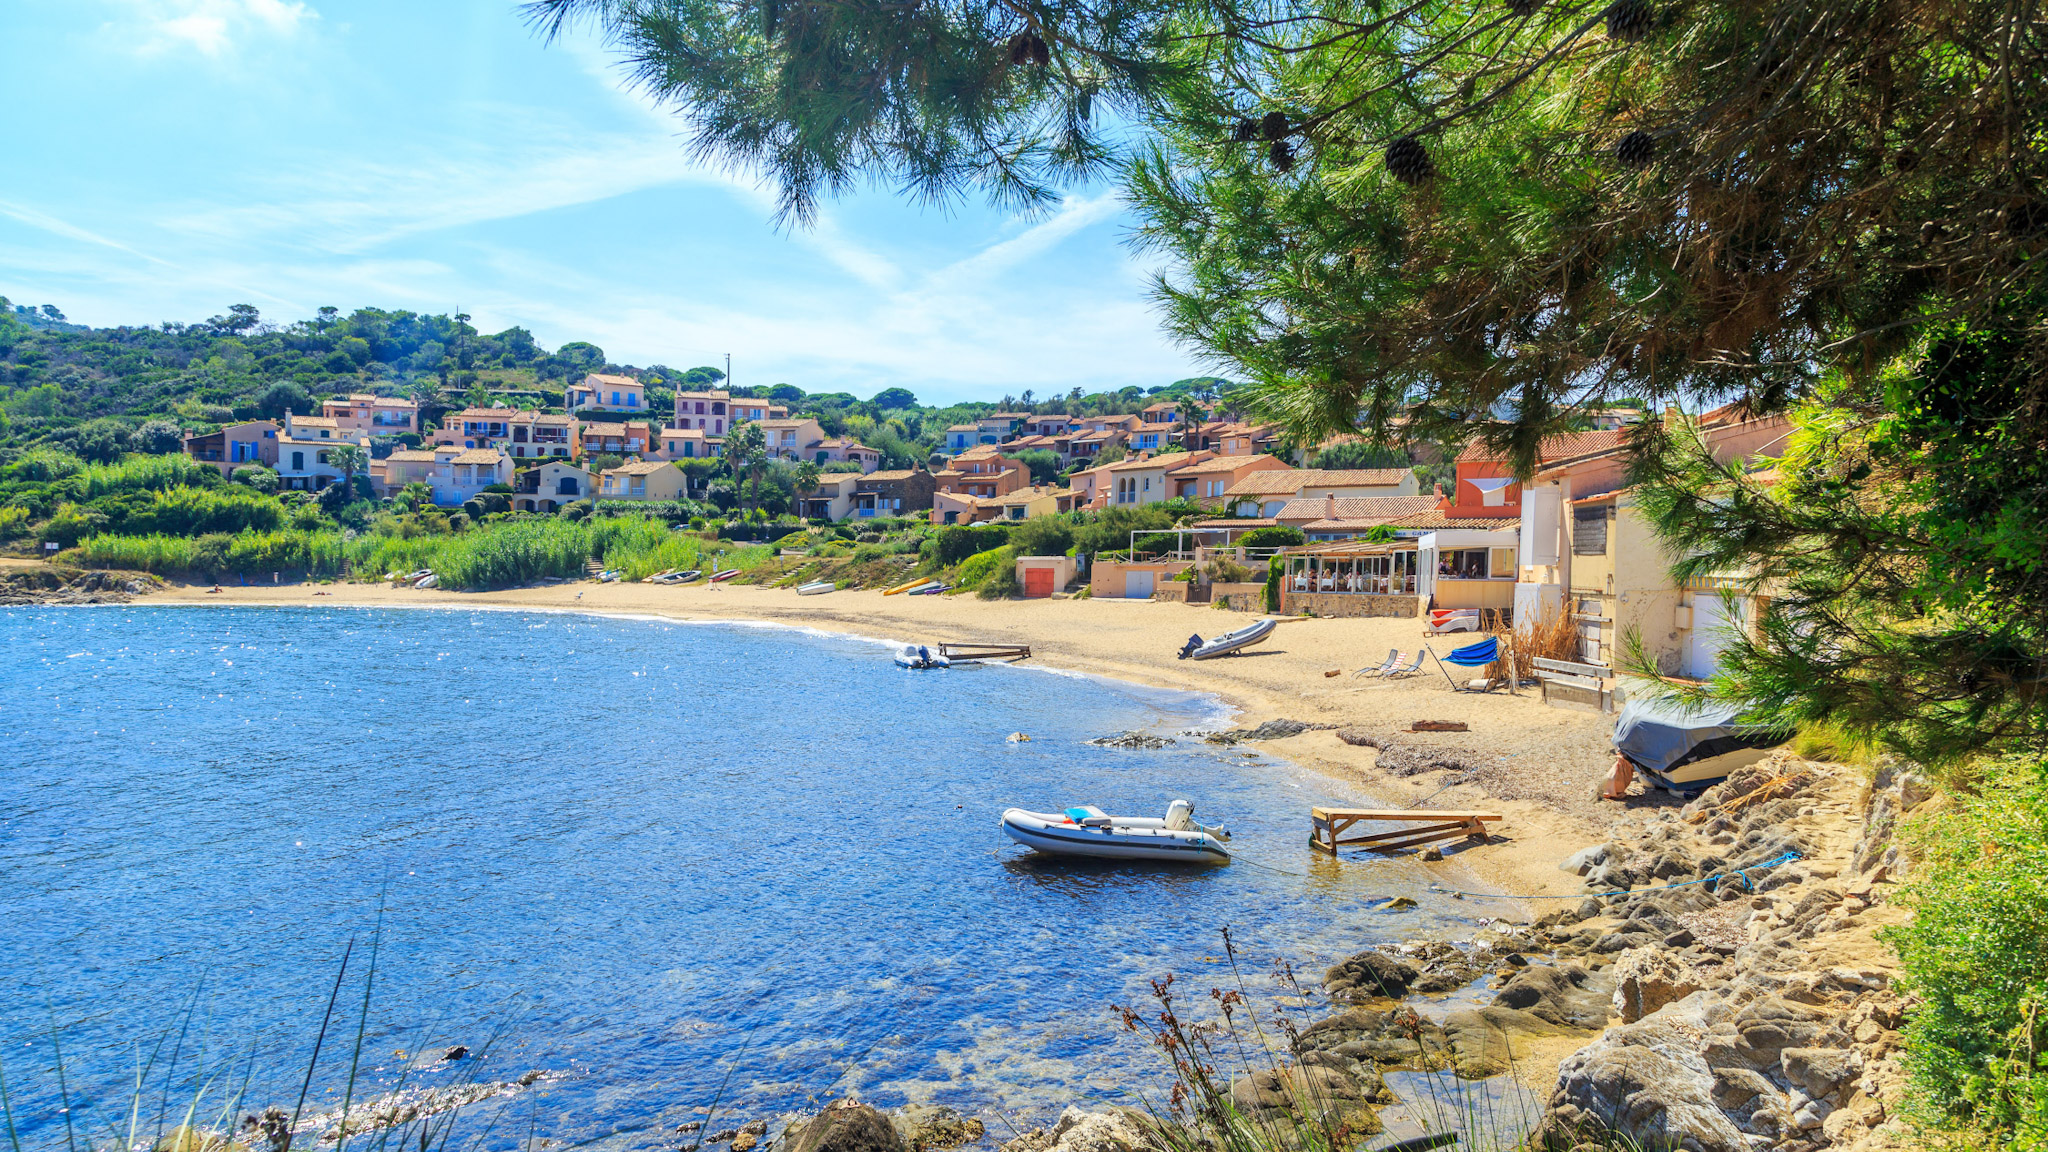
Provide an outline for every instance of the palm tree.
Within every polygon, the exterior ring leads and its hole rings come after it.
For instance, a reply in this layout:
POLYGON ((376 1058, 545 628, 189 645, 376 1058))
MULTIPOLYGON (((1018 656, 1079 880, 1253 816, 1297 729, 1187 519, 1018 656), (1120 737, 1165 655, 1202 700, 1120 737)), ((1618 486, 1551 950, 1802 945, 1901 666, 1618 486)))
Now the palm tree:
POLYGON ((329 462, 343 472, 344 490, 353 495, 353 477, 367 467, 369 456, 362 447, 352 444, 343 444, 328 451, 329 462))
POLYGON ((766 449, 765 433, 756 422, 749 421, 733 429, 726 438, 725 452, 729 467, 737 480, 744 470, 752 479, 754 503, 758 503, 760 476, 765 465, 766 449))
POLYGON ((802 498, 817 487, 821 470, 817 463, 808 460, 797 463, 794 470, 794 491, 797 499, 799 515, 801 514, 802 498))

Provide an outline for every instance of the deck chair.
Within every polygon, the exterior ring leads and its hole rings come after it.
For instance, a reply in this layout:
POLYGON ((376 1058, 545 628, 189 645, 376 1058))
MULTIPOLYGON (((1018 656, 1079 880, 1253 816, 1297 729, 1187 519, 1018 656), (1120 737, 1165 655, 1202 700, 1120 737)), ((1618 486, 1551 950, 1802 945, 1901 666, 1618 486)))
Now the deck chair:
POLYGON ((1351 673, 1354 678, 1382 675, 1398 664, 1401 655, 1398 650, 1390 650, 1386 658, 1380 665, 1363 667, 1351 673))
POLYGON ((1409 663, 1391 668, 1384 674, 1384 678, 1389 679, 1406 676, 1417 672, 1423 665, 1429 653, 1426 648, 1417 651, 1409 663))

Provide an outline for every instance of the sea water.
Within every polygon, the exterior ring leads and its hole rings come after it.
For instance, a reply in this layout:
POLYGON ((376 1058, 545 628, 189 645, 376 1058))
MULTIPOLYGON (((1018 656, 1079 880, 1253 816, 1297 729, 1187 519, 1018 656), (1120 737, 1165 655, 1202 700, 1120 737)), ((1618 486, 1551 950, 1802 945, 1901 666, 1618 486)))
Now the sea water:
POLYGON ((875 1103, 938 1102, 987 1118, 996 1139, 1071 1102, 1155 1100, 1168 1070, 1115 1009, 1157 1013, 1151 982, 1170 974, 1183 1007, 1240 984, 1271 1011, 1310 1010, 1279 973, 1291 964, 1309 985, 1326 964, 1372 943, 1455 928, 1421 870, 1401 861, 1323 857, 1307 848, 1311 804, 1369 801, 1336 780, 1180 734, 1228 719, 1212 700, 1020 665, 911 673, 880 642, 787 629, 530 612, 130 606, 0 612, 0 726, 9 754, 0 774, 0 1054, 15 1123, 31 1147, 124 1124, 138 1068, 174 1102, 205 1088, 214 1103, 248 1079, 242 1111, 293 1102, 323 1019, 330 1020, 307 1109, 338 1104, 355 1054, 358 1101, 397 1085, 542 1075, 481 1140, 508 1147, 527 1132, 610 1147, 675 1147, 684 1121, 783 1115, 850 1093, 875 1103), (1004 807, 1158 814, 1177 796, 1232 830, 1235 864, 1203 868, 1087 864, 1035 856, 999 832, 1004 807), (1094 748, 1087 739, 1132 728, 1176 738, 1163 750, 1094 748), (1423 902, 1409 913, 1384 909, 1395 895, 1423 902))

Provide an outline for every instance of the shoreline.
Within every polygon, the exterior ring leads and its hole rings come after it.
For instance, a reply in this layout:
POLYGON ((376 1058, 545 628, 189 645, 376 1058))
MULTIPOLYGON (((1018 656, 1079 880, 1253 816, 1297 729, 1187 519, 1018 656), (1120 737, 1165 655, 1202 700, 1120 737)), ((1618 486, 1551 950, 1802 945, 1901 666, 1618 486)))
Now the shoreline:
MULTIPOLYGON (((1382 618, 1285 619, 1273 638, 1242 656, 1198 663, 1173 656, 1190 632, 1214 633, 1240 624, 1243 615, 1161 601, 1074 600, 980 601, 962 597, 887 597, 870 590, 800 598, 793 590, 698 583, 679 587, 578 581, 478 593, 404 589, 378 584, 223 585, 219 594, 202 585, 175 584, 129 603, 222 606, 365 607, 560 612, 690 623, 787 628, 887 645, 944 640, 1031 645, 1033 656, 1022 665, 1050 673, 1100 678, 1151 690, 1200 695, 1221 704, 1219 721, 1249 729, 1276 719, 1327 727, 1280 739, 1245 742, 1307 770, 1329 775, 1402 807, 1483 807, 1502 812, 1501 841, 1448 850, 1441 868, 1463 872, 1478 886, 1508 895, 1475 903, 1475 917, 1541 914, 1554 900, 1517 900, 1518 895, 1565 897, 1579 890, 1555 865, 1572 851, 1610 836, 1624 807, 1591 800, 1592 786, 1606 770, 1611 718, 1543 706, 1530 695, 1454 693, 1441 674, 1384 682, 1355 680, 1347 669, 1377 662, 1390 647, 1408 653, 1425 641, 1420 621, 1382 618), (1407 776, 1380 769, 1377 749, 1345 743, 1338 730, 1361 730, 1409 749, 1443 753, 1479 772, 1424 770, 1407 776), (1470 732, 1410 734, 1406 725, 1418 719, 1467 721, 1470 732)), ((1666 808, 1667 803, 1641 796, 1625 807, 1666 808)))

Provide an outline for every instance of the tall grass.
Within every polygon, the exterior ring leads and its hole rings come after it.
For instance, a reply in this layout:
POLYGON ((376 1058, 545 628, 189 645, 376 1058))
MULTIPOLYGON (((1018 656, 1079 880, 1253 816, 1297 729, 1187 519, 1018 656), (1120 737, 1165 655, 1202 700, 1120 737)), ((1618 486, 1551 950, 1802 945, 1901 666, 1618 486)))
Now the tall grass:
POLYGON ((552 519, 509 521, 442 539, 443 547, 423 566, 433 568, 441 585, 463 590, 481 590, 527 583, 547 577, 565 578, 579 575, 592 550, 592 530, 584 524, 552 519))
POLYGON ((130 455, 117 462, 108 464, 88 464, 66 478, 65 485, 77 500, 86 501, 112 493, 143 490, 163 491, 180 487, 199 487, 219 481, 219 472, 210 465, 179 455, 130 455))

